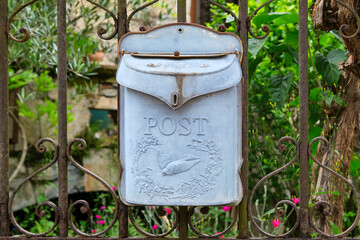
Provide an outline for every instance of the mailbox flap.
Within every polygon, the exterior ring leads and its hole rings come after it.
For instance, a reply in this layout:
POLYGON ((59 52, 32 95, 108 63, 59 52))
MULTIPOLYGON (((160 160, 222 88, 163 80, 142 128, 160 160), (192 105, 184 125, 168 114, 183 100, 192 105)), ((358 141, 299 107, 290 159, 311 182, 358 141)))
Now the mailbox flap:
POLYGON ((236 54, 230 54, 218 57, 202 58, 162 58, 138 57, 126 54, 122 57, 117 74, 117 79, 118 83, 125 87, 157 97, 169 105, 171 108, 176 109, 180 107, 186 102, 195 97, 223 90, 234 86, 239 83, 242 77, 240 63, 236 54))
POLYGON ((234 86, 240 82, 242 76, 240 63, 242 52, 242 44, 239 38, 235 34, 225 33, 221 33, 199 25, 183 23, 170 24, 155 28, 146 32, 130 33, 126 34, 120 41, 119 46, 119 54, 121 58, 117 74, 117 80, 120 85, 159 98, 167 104, 173 109, 179 108, 186 102, 193 98, 229 88, 234 86))

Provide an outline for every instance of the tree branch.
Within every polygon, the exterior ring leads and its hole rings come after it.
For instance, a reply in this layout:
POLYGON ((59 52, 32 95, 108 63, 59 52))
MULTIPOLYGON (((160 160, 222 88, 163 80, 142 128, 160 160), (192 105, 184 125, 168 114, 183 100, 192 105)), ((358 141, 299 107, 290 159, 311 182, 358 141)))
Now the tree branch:
POLYGON ((24 126, 22 124, 13 112, 9 111, 9 114, 12 119, 17 123, 20 128, 21 134, 23 141, 23 147, 21 157, 19 162, 15 170, 11 175, 9 179, 9 183, 10 182, 15 179, 15 178, 20 170, 23 166, 26 158, 28 148, 27 144, 27 139, 24 126))

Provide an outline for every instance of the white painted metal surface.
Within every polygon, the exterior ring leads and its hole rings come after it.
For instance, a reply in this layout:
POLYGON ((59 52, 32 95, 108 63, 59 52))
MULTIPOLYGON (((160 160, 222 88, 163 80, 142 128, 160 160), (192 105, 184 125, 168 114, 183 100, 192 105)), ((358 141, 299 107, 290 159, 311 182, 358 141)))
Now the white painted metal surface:
POLYGON ((197 206, 235 204, 242 199, 242 188, 238 171, 241 165, 241 97, 238 93, 237 86, 241 79, 240 55, 242 51, 241 42, 236 35, 218 33, 200 26, 187 24, 173 24, 155 29, 145 33, 133 33, 125 36, 119 44, 122 55, 117 74, 117 81, 121 85, 120 98, 120 155, 123 171, 119 190, 121 198, 127 205, 172 205, 197 206), (180 56, 173 56, 177 50, 180 56))

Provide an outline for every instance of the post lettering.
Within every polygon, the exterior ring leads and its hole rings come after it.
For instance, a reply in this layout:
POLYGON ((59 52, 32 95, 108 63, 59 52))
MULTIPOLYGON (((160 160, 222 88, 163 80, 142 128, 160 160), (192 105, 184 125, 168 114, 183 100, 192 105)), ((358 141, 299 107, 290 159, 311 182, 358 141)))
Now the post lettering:
POLYGON ((177 118, 178 119, 168 116, 163 117, 158 121, 156 117, 148 116, 144 116, 145 121, 146 125, 144 135, 151 135, 159 131, 163 135, 168 136, 172 135, 176 133, 180 136, 187 136, 193 133, 197 135, 202 136, 206 135, 207 129, 205 123, 209 123, 209 119, 206 117, 189 117, 185 116, 177 118))
POLYGON ((198 122, 198 130, 197 135, 205 135, 204 128, 204 121, 209 122, 208 119, 209 118, 204 118, 198 117, 200 118, 194 118, 193 120, 194 124, 197 120, 198 122))
POLYGON ((176 130, 177 126, 176 122, 170 117, 163 117, 160 121, 159 128, 160 132, 164 135, 169 136, 173 134, 176 130))
POLYGON ((157 120, 155 118, 146 116, 144 118, 146 121, 147 126, 146 127, 146 132, 143 134, 148 135, 152 135, 151 130, 151 128, 153 128, 157 126, 157 120))
POLYGON ((179 121, 179 125, 183 128, 179 130, 179 135, 182 136, 189 136, 187 135, 191 134, 190 118, 186 117, 182 117, 179 121), (185 130, 184 132, 181 130, 185 130))

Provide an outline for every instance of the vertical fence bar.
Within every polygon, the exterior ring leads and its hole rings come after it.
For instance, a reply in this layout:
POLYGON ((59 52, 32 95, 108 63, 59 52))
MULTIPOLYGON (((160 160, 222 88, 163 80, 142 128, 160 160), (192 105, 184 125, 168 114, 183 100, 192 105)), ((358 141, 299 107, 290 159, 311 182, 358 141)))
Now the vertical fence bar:
POLYGON ((184 239, 188 239, 188 207, 184 206, 180 206, 179 209, 180 214, 179 219, 180 217, 179 226, 179 239, 184 240, 184 239))
POLYGON ((309 209, 308 205, 309 201, 309 172, 308 149, 308 0, 300 0, 299 3, 299 73, 299 90, 300 112, 300 237, 305 238, 309 237, 309 209))
POLYGON ((67 141, 67 70, 66 47, 66 0, 57 0, 57 19, 58 51, 58 97, 58 126, 59 158, 58 177, 59 175, 59 217, 59 237, 68 237, 68 219, 67 215, 68 207, 68 168, 67 154, 66 154, 68 142, 67 141))
MULTIPOLYGON (((182 207, 179 207, 180 216, 179 217, 179 238, 182 239, 188 239, 188 207, 184 206, 180 206, 182 207)), ((178 0, 177 3, 177 22, 186 22, 186 0, 178 0)))
POLYGON ((0 217, 1 221, 0 226, 0 236, 9 236, 9 218, 8 214, 9 188, 9 175, 8 171, 9 159, 9 138, 8 127, 9 123, 8 110, 9 105, 8 94, 8 40, 7 31, 8 9, 8 0, 0 0, 0 69, 0 217))
MULTIPOLYGON (((126 0, 118 0, 118 40, 126 33, 127 15, 127 7, 126 0)), ((128 209, 126 205, 120 200, 119 203, 119 237, 122 238, 127 238, 128 236, 128 209)), ((121 90, 122 86, 118 85, 118 111, 120 111, 120 95, 122 91, 121 90)), ((118 141, 120 141, 120 131, 119 118, 118 121, 118 141)), ((118 142, 118 147, 119 165, 120 163, 120 142, 118 142)), ((116 115, 119 116, 119 114, 116 115)))
POLYGON ((186 22, 186 14, 187 16, 186 12, 187 8, 186 10, 186 0, 178 0, 177 3, 177 22, 186 22))
POLYGON ((242 155, 243 165, 241 171, 243 190, 243 199, 239 207, 238 237, 244 239, 248 239, 248 217, 247 213, 248 195, 248 134, 248 31, 247 27, 248 15, 248 0, 238 0, 239 9, 240 29, 240 38, 243 43, 243 51, 244 51, 242 63, 242 72, 243 76, 242 83, 242 88, 239 87, 239 91, 242 91, 242 155))

